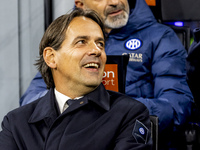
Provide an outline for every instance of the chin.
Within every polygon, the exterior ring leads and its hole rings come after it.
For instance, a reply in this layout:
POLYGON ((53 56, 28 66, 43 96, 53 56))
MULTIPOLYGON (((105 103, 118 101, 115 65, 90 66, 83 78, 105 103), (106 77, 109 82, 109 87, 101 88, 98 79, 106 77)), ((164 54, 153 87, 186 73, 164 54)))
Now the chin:
POLYGON ((96 88, 97 87, 102 83, 98 81, 97 83, 97 81, 95 82, 96 81, 92 82, 91 81, 87 83, 87 86, 90 87, 96 88))

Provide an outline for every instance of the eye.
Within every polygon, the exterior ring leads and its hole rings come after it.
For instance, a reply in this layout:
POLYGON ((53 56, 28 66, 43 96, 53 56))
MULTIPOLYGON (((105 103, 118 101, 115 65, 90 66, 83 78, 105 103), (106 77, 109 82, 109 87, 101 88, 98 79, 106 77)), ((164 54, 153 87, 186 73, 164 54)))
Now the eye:
POLYGON ((77 44, 85 44, 87 42, 84 40, 80 40, 75 43, 77 44))
POLYGON ((104 48, 104 42, 97 42, 97 46, 101 48, 104 48))

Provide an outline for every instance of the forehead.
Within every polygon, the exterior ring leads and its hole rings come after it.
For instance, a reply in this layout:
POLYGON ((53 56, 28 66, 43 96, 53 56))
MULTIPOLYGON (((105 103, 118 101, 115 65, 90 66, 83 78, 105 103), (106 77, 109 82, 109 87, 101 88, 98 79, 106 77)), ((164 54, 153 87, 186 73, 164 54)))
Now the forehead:
POLYGON ((82 16, 78 17, 75 17, 71 22, 68 27, 67 32, 69 34, 77 35, 78 34, 89 34, 87 35, 91 34, 95 33, 95 35, 102 36, 103 36, 103 34, 102 30, 98 24, 96 22, 89 18, 82 16))

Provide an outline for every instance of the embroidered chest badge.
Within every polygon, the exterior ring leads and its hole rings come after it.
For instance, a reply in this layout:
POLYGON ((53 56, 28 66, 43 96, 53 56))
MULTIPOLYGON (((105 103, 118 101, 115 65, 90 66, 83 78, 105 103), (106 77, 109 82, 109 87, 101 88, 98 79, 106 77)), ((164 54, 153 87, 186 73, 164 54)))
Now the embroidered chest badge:
POLYGON ((142 45, 142 41, 138 39, 132 39, 128 40, 125 44, 126 49, 131 50, 135 50, 139 49, 142 45))
POLYGON ((136 139, 137 143, 142 143, 146 144, 147 143, 148 133, 149 135, 149 130, 144 124, 137 120, 136 121, 134 128, 132 132, 133 137, 136 139))

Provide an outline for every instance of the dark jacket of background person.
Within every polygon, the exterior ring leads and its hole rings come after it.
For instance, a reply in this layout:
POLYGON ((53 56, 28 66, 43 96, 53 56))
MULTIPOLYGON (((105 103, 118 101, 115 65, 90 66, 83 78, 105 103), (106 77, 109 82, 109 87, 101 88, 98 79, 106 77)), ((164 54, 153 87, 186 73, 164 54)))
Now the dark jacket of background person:
POLYGON ((187 81, 192 93, 193 93, 195 104, 192 109, 191 124, 191 132, 188 132, 188 136, 190 136, 190 141, 189 139, 190 145, 193 145, 192 149, 199 149, 200 145, 200 139, 199 141, 200 133, 199 135, 200 131, 200 86, 199 88, 200 82, 200 28, 197 28, 193 30, 194 40, 188 51, 188 55, 186 63, 187 75, 187 81), (192 142, 191 140, 192 138, 192 142))
POLYGON ((193 32, 194 32, 194 41, 190 47, 188 51, 187 64, 187 81, 190 88, 193 94, 195 103, 196 103, 199 108, 200 108, 200 75, 200 30, 199 28, 195 28, 193 32))
MULTIPOLYGON (((148 6, 144 0, 136 0, 134 7, 130 4, 131 9, 130 16, 128 23, 125 27, 118 29, 113 29, 108 35, 105 49, 107 55, 130 55, 130 58, 127 70, 126 85, 126 94, 145 104, 149 110, 151 115, 155 115, 159 117, 159 129, 161 132, 166 131, 165 137, 168 135, 169 131, 175 130, 186 122, 191 113, 191 106, 193 102, 193 97, 186 81, 186 68, 185 66, 187 53, 181 42, 172 29, 157 22, 148 6)), ((42 79, 40 74, 37 74, 26 92, 19 102, 23 105, 35 100, 46 93, 46 87, 42 79)), ((131 0, 128 2, 131 3, 131 0)))
POLYGON ((17 109, 9 113, 4 119, 2 128, 3 130, 0 134, 0 150, 38 150, 42 149, 51 150, 62 150, 66 149, 71 150, 133 150, 145 149, 147 150, 151 149, 152 142, 151 137, 149 114, 148 109, 143 104, 124 95, 114 92, 106 91, 102 84, 96 90, 75 101, 68 109, 60 115, 58 107, 55 99, 54 90, 50 89, 47 95, 32 103, 17 109))

